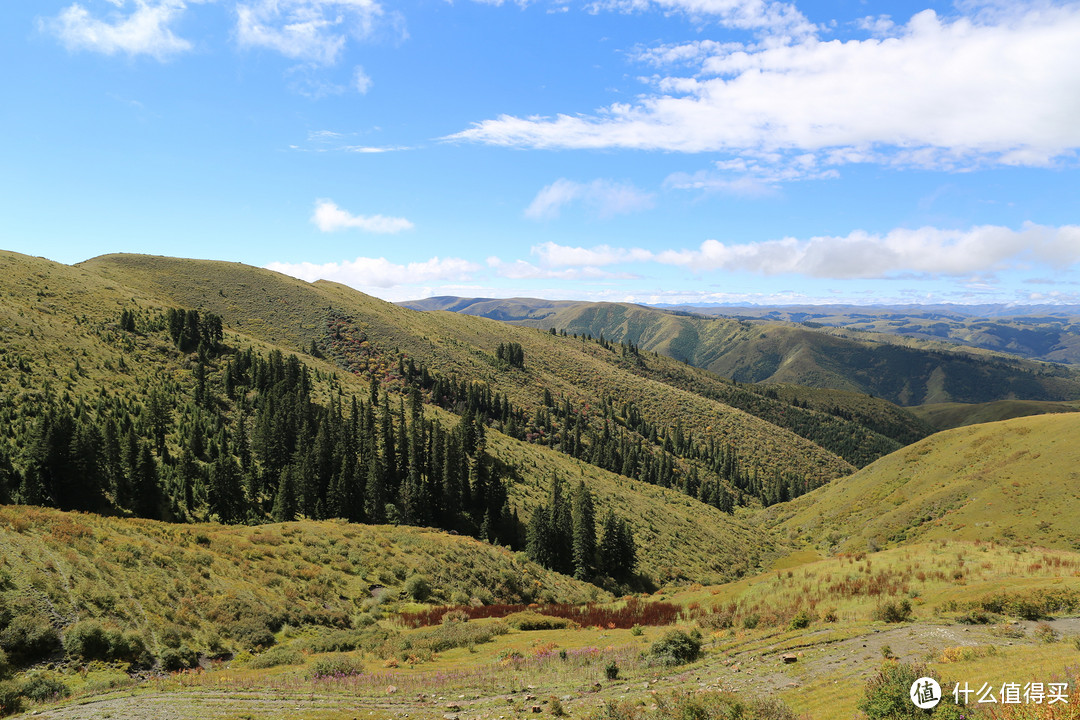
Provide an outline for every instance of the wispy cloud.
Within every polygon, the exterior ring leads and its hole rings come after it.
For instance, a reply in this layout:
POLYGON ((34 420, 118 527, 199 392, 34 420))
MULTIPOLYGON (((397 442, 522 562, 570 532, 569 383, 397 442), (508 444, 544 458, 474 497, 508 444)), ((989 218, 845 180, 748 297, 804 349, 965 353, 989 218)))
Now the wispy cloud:
MULTIPOLYGON (((368 288, 384 290, 401 286, 414 287, 420 284, 444 281, 467 282, 481 266, 463 259, 433 257, 425 261, 402 264, 393 263, 384 258, 359 257, 354 260, 319 264, 305 262, 301 263, 272 262, 264 267, 310 282, 321 279, 339 282, 361 290, 368 288)), ((402 296, 415 295, 415 290, 402 296)))
POLYGON ((316 202, 316 206, 310 221, 323 232, 332 232, 345 229, 358 229, 374 233, 387 233, 391 234, 414 228, 413 223, 404 218, 377 215, 354 215, 340 208, 331 200, 322 199, 316 202))
MULTIPOLYGON (((1001 14, 945 19, 928 10, 916 15, 886 38, 823 41, 814 36, 743 46, 703 42, 639 52, 637 56, 659 67, 666 63, 694 64, 693 75, 658 75, 648 80, 654 90, 631 103, 614 104, 590 114, 562 114, 552 117, 503 115, 479 123, 447 139, 526 148, 621 148, 695 153, 717 152, 790 167, 793 158, 810 154, 814 173, 852 163, 876 163, 896 166, 960 170, 989 165, 1045 166, 1076 155, 1080 140, 1075 101, 1080 89, 1080 4, 1001 14)), ((873 32, 884 32, 884 23, 877 23, 873 32)))
POLYGON ((583 203, 601 218, 643 210, 653 207, 653 196, 640 190, 629 184, 599 179, 586 183, 561 178, 553 183, 541 189, 524 212, 526 217, 538 220, 558 217, 563 207, 578 202, 583 203))
POLYGON ((607 11, 640 12, 652 9, 659 9, 665 12, 685 14, 700 22, 713 22, 728 28, 766 32, 771 35, 801 36, 811 33, 814 27, 793 4, 766 0, 594 0, 586 6, 591 12, 607 11))
POLYGON ((371 36, 380 22, 397 16, 388 15, 381 4, 373 0, 256 0, 236 5, 237 21, 236 39, 241 47, 270 49, 292 59, 325 66, 336 64, 350 38, 361 40, 371 36))
POLYGON ((790 238, 748 243, 725 243, 710 238, 696 248, 655 252, 639 248, 617 248, 605 245, 592 248, 576 248, 547 243, 533 247, 533 253, 541 257, 546 265, 561 266, 573 265, 600 266, 634 262, 650 262, 685 267, 696 273, 708 271, 740 271, 772 276, 787 274, 833 279, 873 279, 908 275, 957 277, 974 286, 994 282, 994 273, 1037 265, 1054 268, 1070 267, 1080 262, 1080 226, 1052 227, 1028 223, 1018 230, 1000 226, 977 226, 964 231, 934 228, 896 229, 881 235, 857 230, 845 236, 822 236, 805 239, 790 238))
POLYGON ((110 0, 113 7, 103 18, 96 17, 83 5, 75 3, 63 10, 58 16, 40 21, 41 29, 56 35, 69 50, 86 50, 107 54, 148 55, 162 62, 172 56, 191 50, 192 43, 175 35, 171 27, 179 18, 187 6, 182 0, 160 0, 156 2, 149 0, 110 0))

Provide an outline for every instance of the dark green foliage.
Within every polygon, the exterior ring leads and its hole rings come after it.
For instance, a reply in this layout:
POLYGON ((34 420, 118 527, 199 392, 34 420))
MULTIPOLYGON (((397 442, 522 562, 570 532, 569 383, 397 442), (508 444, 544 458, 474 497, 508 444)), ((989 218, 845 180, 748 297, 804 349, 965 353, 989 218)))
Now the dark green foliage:
POLYGON ((681 630, 670 630, 661 638, 652 644, 647 654, 649 661, 654 664, 671 666, 685 664, 692 662, 698 658, 700 654, 702 643, 701 634, 696 630, 689 634, 681 630))
POLYGON ((70 688, 52 672, 40 671, 29 674, 23 682, 21 688, 21 694, 28 699, 37 702, 47 702, 66 697, 71 694, 70 688))
POLYGON ((10 680, 4 680, 0 682, 0 717, 2 717, 21 712, 23 708, 23 701, 20 684, 10 680))
POLYGON ((808 628, 814 619, 814 617, 808 610, 801 610, 790 620, 788 627, 789 630, 795 630, 808 628))
POLYGON ((592 496, 585 486, 583 481, 579 481, 572 498, 572 552, 574 575, 577 579, 586 580, 593 576, 596 558, 596 533, 595 510, 592 496))
POLYGON ((496 353, 496 359, 502 366, 520 368, 524 368, 524 352, 522 347, 519 343, 513 342, 508 343, 501 343, 497 346, 496 353))
POLYGON ((198 661, 196 653, 185 645, 175 648, 165 648, 161 653, 159 658, 161 669, 166 672, 175 672, 195 667, 198 661))
POLYGON ((875 608, 873 615, 873 619, 891 623, 905 622, 911 619, 912 613, 912 606, 910 600, 906 599, 899 600, 885 600, 875 608))
MULTIPOLYGON (((952 720, 965 717, 965 709, 955 704, 955 699, 947 692, 943 692, 942 702, 931 710, 923 710, 914 705, 910 697, 911 686, 919 677, 934 676, 926 666, 888 661, 881 665, 877 672, 866 684, 862 698, 858 701, 858 709, 864 713, 868 720, 919 720, 930 717, 952 720)), ((939 683, 944 687, 947 683, 939 679, 939 683)))
POLYGON ((425 576, 418 574, 413 574, 405 582, 404 589, 411 599, 417 602, 425 602, 431 594, 431 586, 429 581, 425 576))
POLYGON ((3 628, 0 632, 0 649, 5 650, 12 662, 22 665, 30 664, 46 658, 61 649, 60 637, 47 616, 29 610, 16 614, 3 624, 3 628))
POLYGON ((624 519, 616 516, 609 509, 603 524, 603 531, 599 546, 599 567, 602 572, 617 580, 624 581, 631 577, 637 565, 637 553, 636 546, 630 526, 624 519))
POLYGON ((607 679, 612 680, 616 680, 619 675, 619 667, 615 660, 611 660, 605 667, 605 675, 607 679))
POLYGON ((248 650, 262 650, 273 646, 276 641, 274 635, 267 626, 265 620, 251 617, 244 617, 226 627, 227 633, 240 648, 248 650))

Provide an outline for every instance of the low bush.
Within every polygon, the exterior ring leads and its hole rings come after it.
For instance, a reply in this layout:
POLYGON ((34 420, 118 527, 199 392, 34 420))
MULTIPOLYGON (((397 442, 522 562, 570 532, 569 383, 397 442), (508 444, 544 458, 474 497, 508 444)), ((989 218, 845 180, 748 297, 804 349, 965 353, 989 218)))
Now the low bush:
POLYGON ((807 629, 815 618, 811 613, 806 610, 800 610, 791 620, 788 626, 789 630, 807 629))
POLYGON ((43 659, 61 649, 60 636, 47 617, 41 614, 29 613, 15 616, 0 634, 0 649, 5 650, 12 661, 18 664, 30 664, 43 659))
POLYGON ((0 681, 0 717, 2 717, 20 712, 23 708, 22 696, 19 684, 13 681, 0 681))
POLYGON ((134 663, 145 662, 147 658, 145 646, 142 639, 138 634, 131 632, 124 633, 117 629, 107 629, 95 620, 84 620, 74 625, 65 633, 63 641, 64 649, 71 658, 82 663, 98 660, 106 662, 115 661, 134 663))
POLYGON ((308 677, 312 679, 343 678, 363 674, 364 670, 361 660, 343 654, 336 654, 319 658, 312 662, 308 671, 308 677))
POLYGON ((889 623, 893 623, 904 622, 910 620, 912 616, 912 606, 910 600, 905 599, 901 600, 887 600, 881 603, 874 609, 872 617, 876 620, 880 620, 889 623))
POLYGON ((229 635, 242 649, 255 651, 268 648, 275 644, 275 637, 264 621, 252 618, 244 618, 231 625, 227 629, 229 635))
POLYGON ((671 630, 650 646, 647 656, 651 664, 674 666, 696 661, 700 654, 702 643, 700 632, 696 631, 690 634, 680 630, 671 630))
POLYGON ((198 661, 197 654, 185 645, 182 645, 178 648, 167 648, 162 651, 159 659, 160 663, 161 669, 167 672, 175 672, 195 667, 198 661))
POLYGON ((404 582, 404 589, 409 596, 416 602, 425 602, 431 595, 432 588, 430 582, 424 575, 418 574, 413 574, 404 582))
POLYGON ((70 688, 53 673, 43 671, 32 673, 24 680, 20 689, 21 693, 25 698, 38 702, 45 702, 67 697, 71 693, 70 688))
MULTIPOLYGON (((923 710, 914 705, 910 697, 911 687, 917 679, 931 674, 926 666, 909 664, 893 661, 887 661, 881 665, 876 674, 867 681, 862 698, 858 702, 857 708, 870 720, 924 720, 930 716, 943 720, 958 720, 970 715, 963 706, 956 705, 950 693, 942 692, 942 701, 931 711, 923 710)), ((942 687, 948 686, 947 682, 939 678, 939 682, 942 687)))
POLYGON ((253 657, 246 663, 248 668, 259 669, 263 669, 287 665, 299 665, 304 664, 305 660, 304 656, 296 649, 289 647, 278 646, 270 649, 260 654, 253 657))
POLYGON ((509 626, 518 630, 527 631, 559 629, 565 629, 570 625, 571 621, 565 618, 549 616, 532 611, 521 611, 506 616, 504 620, 509 626))

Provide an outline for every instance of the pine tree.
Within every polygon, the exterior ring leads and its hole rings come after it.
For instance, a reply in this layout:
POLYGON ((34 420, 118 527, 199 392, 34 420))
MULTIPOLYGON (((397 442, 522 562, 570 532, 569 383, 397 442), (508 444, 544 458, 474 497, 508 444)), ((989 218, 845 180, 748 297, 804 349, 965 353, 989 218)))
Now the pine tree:
POLYGON ((580 580, 586 580, 592 576, 595 562, 596 542, 595 512, 592 496, 587 489, 583 481, 579 482, 572 499, 572 512, 573 534, 572 542, 574 577, 580 580))

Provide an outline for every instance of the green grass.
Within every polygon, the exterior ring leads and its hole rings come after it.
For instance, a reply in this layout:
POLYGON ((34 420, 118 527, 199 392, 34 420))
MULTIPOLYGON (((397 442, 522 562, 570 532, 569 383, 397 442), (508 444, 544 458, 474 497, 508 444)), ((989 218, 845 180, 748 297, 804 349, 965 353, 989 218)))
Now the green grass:
POLYGON ((1080 402, 1056 402, 1025 400, 1002 400, 984 403, 936 403, 911 408, 911 412, 938 430, 942 430, 969 425, 998 421, 1041 414, 1075 412, 1080 411, 1080 402))
POLYGON ((884 458, 850 476, 787 503, 762 511, 762 520, 794 540, 818 546, 853 551, 916 540, 947 538, 1039 545, 1054 548, 1077 548, 1076 518, 1080 516, 1080 495, 1076 484, 1080 447, 1072 440, 1080 430, 1080 416, 1072 413, 1035 416, 956 429, 939 433, 884 458))

